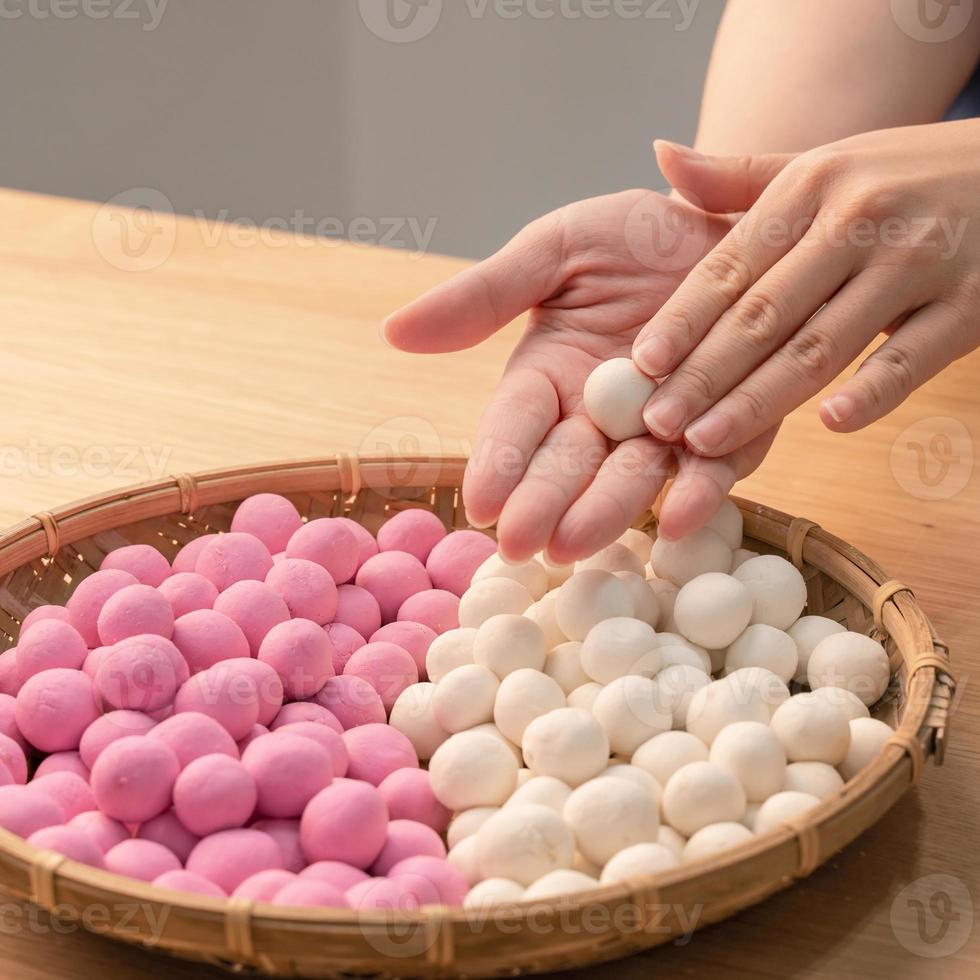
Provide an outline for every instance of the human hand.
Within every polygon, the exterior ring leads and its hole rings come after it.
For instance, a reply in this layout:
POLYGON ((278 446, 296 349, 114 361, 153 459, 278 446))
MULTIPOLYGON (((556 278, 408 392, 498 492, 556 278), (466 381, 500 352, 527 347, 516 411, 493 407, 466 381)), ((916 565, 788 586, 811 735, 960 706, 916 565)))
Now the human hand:
POLYGON ((883 331, 891 336, 862 363, 857 373, 820 404, 820 418, 832 431, 854 432, 892 411, 917 387, 980 343, 980 224, 975 220, 980 182, 980 122, 970 121, 869 132, 797 156, 705 157, 670 144, 658 146, 660 167, 674 186, 712 212, 746 212, 725 239, 706 256, 640 332, 632 349, 637 366, 654 377, 669 376, 649 400, 643 416, 651 432, 668 441, 683 440, 704 457, 724 456, 749 443, 830 382, 883 331))
POLYGON ((499 252, 392 314, 385 324, 385 336, 396 348, 419 353, 440 353, 474 346, 530 308, 527 331, 515 349, 479 426, 463 489, 466 511, 475 526, 496 524, 500 550, 513 560, 523 559, 546 547, 554 561, 565 562, 586 556, 616 538, 655 499, 668 477, 676 473, 675 483, 660 512, 661 534, 677 537, 706 523, 736 480, 758 467, 770 445, 776 428, 727 457, 706 461, 647 436, 612 444, 585 415, 582 398, 583 383, 599 362, 627 354, 638 331, 656 312, 693 265, 731 229, 731 220, 649 191, 636 190, 571 204, 530 224, 499 252))

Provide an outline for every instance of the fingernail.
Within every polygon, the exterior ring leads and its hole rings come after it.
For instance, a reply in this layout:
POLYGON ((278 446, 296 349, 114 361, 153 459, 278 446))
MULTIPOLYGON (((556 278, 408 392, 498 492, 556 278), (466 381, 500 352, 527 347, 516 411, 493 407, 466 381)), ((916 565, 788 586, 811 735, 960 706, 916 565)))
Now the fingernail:
POLYGON ((643 419, 649 430, 654 434, 665 440, 673 440, 678 434, 685 420, 686 414, 686 407, 684 403, 679 397, 669 395, 655 401, 643 412, 643 419))
POLYGON ((850 396, 843 394, 837 394, 823 401, 822 406, 833 419, 838 423, 846 422, 854 413, 856 406, 854 400, 850 396))
POLYGON ((704 454, 716 451, 730 435, 732 428, 732 423, 728 417, 720 414, 708 414, 686 429, 684 435, 687 442, 697 451, 704 454))
POLYGON ((633 353, 633 359, 644 372, 652 377, 662 376, 668 372, 673 355, 673 348, 669 341, 661 336, 653 336, 641 342, 633 353))
POLYGON ((660 139, 656 139, 653 144, 656 151, 663 147, 681 156, 694 160, 701 160, 705 159, 704 155, 690 147, 671 141, 660 139))
POLYGON ((464 514, 467 522, 472 528, 480 530, 485 530, 492 527, 495 523, 495 519, 487 522, 480 522, 475 519, 464 509, 464 514))
POLYGON ((379 336, 382 342, 387 346, 393 348, 393 345, 387 335, 387 327, 390 318, 387 318, 381 322, 379 329, 379 336))

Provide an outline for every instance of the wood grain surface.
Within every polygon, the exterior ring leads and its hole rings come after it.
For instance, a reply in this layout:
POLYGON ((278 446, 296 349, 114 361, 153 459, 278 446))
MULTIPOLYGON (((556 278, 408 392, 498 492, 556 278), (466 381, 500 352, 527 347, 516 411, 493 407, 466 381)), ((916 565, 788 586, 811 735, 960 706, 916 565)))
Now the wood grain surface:
MULTIPOLYGON (((516 323, 471 352, 422 359, 393 351, 378 339, 383 315, 464 266, 463 262, 154 215, 133 216, 110 207, 0 191, 0 334, 5 383, 0 394, 0 519, 5 525, 39 510, 106 489, 182 471, 349 450, 466 451, 481 409, 519 332, 516 323)), ((980 972, 980 792, 980 702, 974 677, 980 667, 980 611, 977 599, 980 541, 980 472, 974 457, 980 432, 980 356, 973 355, 924 387, 889 417, 863 432, 841 437, 822 428, 811 402, 789 417, 765 466, 737 487, 740 494, 812 519, 862 549, 911 587, 951 649, 960 684, 946 763, 928 768, 918 788, 858 841, 810 878, 744 914, 675 945, 584 975, 783 978, 975 978, 980 972)), ((110 943, 15 903, 0 903, 0 979, 226 977, 221 971, 110 943)))

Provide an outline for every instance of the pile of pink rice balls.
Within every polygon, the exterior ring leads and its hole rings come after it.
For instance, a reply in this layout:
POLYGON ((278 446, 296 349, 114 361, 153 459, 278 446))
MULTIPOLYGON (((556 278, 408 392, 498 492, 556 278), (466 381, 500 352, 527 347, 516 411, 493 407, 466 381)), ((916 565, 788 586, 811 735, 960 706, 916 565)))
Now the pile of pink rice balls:
POLYGON ((742 550, 741 514, 728 501, 710 526, 678 543, 633 530, 586 562, 558 568, 541 556, 518 565, 503 562, 490 535, 472 529, 449 532, 430 511, 414 507, 395 512, 374 535, 345 517, 304 520, 288 498, 260 493, 240 503, 227 533, 208 533, 187 544, 171 562, 150 544, 133 544, 107 553, 99 570, 80 580, 66 604, 35 607, 23 620, 16 646, 0 655, 0 827, 69 859, 175 891, 290 906, 412 911, 432 905, 478 907, 566 895, 668 869, 736 845, 820 803, 875 755, 892 730, 868 714, 889 683, 888 660, 880 644, 822 617, 802 615, 807 592, 797 569, 783 559, 742 550))

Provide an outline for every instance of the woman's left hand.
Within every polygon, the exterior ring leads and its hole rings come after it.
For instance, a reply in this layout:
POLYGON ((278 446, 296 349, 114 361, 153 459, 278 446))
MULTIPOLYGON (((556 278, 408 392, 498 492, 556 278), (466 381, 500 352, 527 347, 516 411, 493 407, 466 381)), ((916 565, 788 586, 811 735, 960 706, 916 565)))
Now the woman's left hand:
POLYGON ((980 342, 980 121, 971 120, 866 133, 797 156, 707 157, 667 143, 657 147, 661 169, 679 192, 710 212, 746 212, 724 239, 708 253, 639 333, 633 345, 633 359, 650 376, 667 378, 648 402, 644 416, 650 432, 667 441, 683 440, 702 456, 728 455, 770 428, 830 382, 882 332, 891 335, 861 365, 856 374, 820 403, 821 420, 834 431, 855 431, 893 410, 916 388, 980 342))

